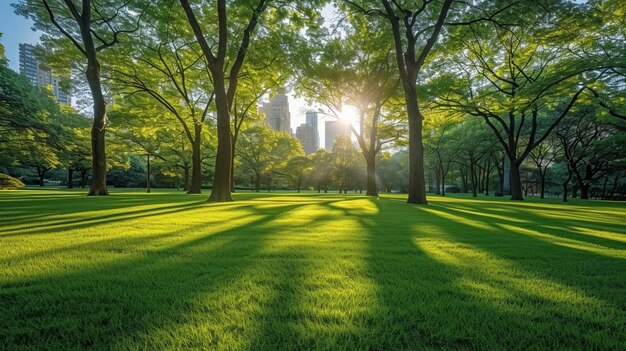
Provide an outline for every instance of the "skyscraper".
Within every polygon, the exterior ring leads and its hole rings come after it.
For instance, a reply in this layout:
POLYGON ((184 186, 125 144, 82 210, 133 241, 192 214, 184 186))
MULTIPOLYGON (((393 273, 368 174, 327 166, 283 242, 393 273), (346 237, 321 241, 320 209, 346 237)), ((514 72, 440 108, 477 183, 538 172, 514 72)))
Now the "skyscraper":
POLYGON ((345 135, 350 136, 350 129, 348 124, 343 121, 338 120, 325 121, 325 149, 331 151, 336 138, 341 135, 345 135))
POLYGON ((317 112, 311 111, 307 111, 306 114, 306 124, 314 129, 315 141, 314 147, 316 151, 319 146, 320 146, 319 134, 318 125, 318 117, 317 112))
POLYGON ((265 115, 265 123, 273 130, 286 132, 292 135, 290 124, 290 116, 288 98, 284 88, 277 89, 277 94, 268 103, 264 103, 259 111, 265 115))
POLYGON ((69 105, 71 104, 71 96, 64 92, 60 86, 61 78, 54 75, 50 68, 36 58, 35 53, 35 46, 28 44, 21 43, 19 46, 19 59, 20 73, 28 78, 33 86, 46 89, 48 86, 59 103, 69 105))
POLYGON ((296 136, 302 145, 304 151, 307 156, 317 150, 316 141, 317 131, 311 126, 305 123, 304 123, 297 127, 296 132, 296 136))

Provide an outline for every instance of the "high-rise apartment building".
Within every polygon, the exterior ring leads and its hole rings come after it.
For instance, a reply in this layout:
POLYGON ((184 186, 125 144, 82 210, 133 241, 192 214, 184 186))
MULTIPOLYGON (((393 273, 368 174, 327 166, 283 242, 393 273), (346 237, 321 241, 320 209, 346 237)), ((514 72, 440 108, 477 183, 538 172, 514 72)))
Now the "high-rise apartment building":
POLYGON ((49 88, 59 103, 69 105, 71 104, 71 96, 64 92, 61 87, 61 78, 54 75, 50 68, 43 63, 39 61, 35 55, 35 46, 23 43, 19 45, 19 61, 20 73, 28 78, 34 86, 45 89, 49 88))
POLYGON ((342 135, 350 136, 350 129, 349 125, 345 122, 340 120, 325 121, 325 149, 331 151, 336 138, 342 135))
POLYGON ((268 125, 273 130, 286 132, 292 135, 290 124, 291 120, 290 117, 288 97, 286 94, 285 89, 282 88, 277 90, 276 95, 267 103, 263 103, 262 107, 258 110, 265 115, 264 123, 268 125))

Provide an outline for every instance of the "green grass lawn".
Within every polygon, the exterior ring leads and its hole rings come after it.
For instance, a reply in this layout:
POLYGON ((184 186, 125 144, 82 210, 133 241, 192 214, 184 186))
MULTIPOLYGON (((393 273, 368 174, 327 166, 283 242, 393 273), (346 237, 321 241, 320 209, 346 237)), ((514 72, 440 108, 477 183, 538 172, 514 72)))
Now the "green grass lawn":
POLYGON ((18 350, 49 349, 224 349, 324 349, 366 350, 549 349, 624 349, 626 345, 626 206, 622 203, 577 200, 563 205, 557 200, 513 202, 501 198, 431 197, 428 206, 407 205, 402 195, 386 195, 377 200, 355 195, 279 194, 236 194, 236 202, 225 204, 206 203, 207 194, 191 195, 159 190, 151 194, 113 189, 110 198, 85 197, 84 191, 33 190, 0 192, 0 349, 18 350))

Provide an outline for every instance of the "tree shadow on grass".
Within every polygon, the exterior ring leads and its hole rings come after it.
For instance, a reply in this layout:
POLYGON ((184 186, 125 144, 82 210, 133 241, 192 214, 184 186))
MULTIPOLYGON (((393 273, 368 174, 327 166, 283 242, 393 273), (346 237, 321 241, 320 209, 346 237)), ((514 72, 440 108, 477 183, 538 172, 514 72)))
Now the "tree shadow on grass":
MULTIPOLYGON (((189 218, 189 223, 135 238, 127 235, 69 247, 64 252, 42 252, 36 259, 58 266, 14 279, 0 290, 0 348, 21 349, 57 349, 78 348, 111 349, 363 349, 393 350, 406 349, 499 349, 563 348, 582 349, 619 348, 626 338, 619 327, 625 318, 618 273, 623 260, 562 246, 523 233, 509 232, 500 225, 523 226, 524 222, 482 216, 434 203, 425 208, 387 199, 331 196, 325 197, 249 195, 245 204, 202 204, 174 209, 173 213, 147 212, 132 218, 119 217, 119 222, 137 223, 154 219, 169 222, 189 218), (600 267, 609 272, 600 278, 584 275, 600 267), (71 259, 74 255, 85 255, 66 265, 58 264, 59 259, 71 259)), ((534 220, 530 214, 522 220, 534 220)))
POLYGON ((547 206, 541 209, 529 210, 520 205, 515 214, 508 216, 495 215, 480 207, 461 204, 442 204, 434 203, 431 207, 449 215, 450 219, 458 221, 460 224, 471 221, 481 221, 486 225, 497 231, 534 236, 538 239, 558 244, 567 243, 570 248, 576 248, 589 251, 595 248, 618 250, 626 250, 626 241, 617 240, 604 236, 583 234, 578 230, 570 229, 577 226, 593 230, 599 227, 610 227, 621 231, 626 237, 626 232, 623 226, 612 226, 605 216, 598 216, 594 219, 588 216, 573 216, 570 209, 564 209, 556 210, 547 206), (556 218, 545 218, 544 210, 561 214, 556 218))
MULTIPOLYGON (((73 262, 66 270, 48 272, 22 279, 14 279, 2 287, 0 294, 2 320, 0 324, 0 348, 22 349, 111 348, 121 349, 141 347, 167 349, 178 348, 243 348, 255 339, 260 317, 266 314, 263 294, 274 294, 276 289, 291 285, 280 272, 274 272, 277 263, 298 265, 299 261, 277 260, 272 247, 283 240, 280 236, 298 229, 292 220, 279 221, 290 211, 311 205, 308 201, 269 206, 265 203, 253 204, 227 212, 241 218, 232 218, 233 224, 221 230, 211 230, 203 220, 185 227, 186 237, 174 232, 129 239, 118 238, 103 241, 87 246, 69 247, 62 257, 71 258, 73 252, 83 256, 82 267, 73 262), (166 239, 173 235, 181 238, 171 242, 166 239)), ((206 205, 177 208, 177 216, 200 208, 210 215, 234 204, 206 205)), ((52 260, 58 252, 43 252, 38 258, 52 260)), ((285 247, 278 246, 280 252, 297 255, 285 247)), ((297 272, 290 266, 280 268, 281 271, 297 272)), ((163 215, 159 213, 144 213, 145 217, 163 215)), ((341 198, 317 201, 337 201, 341 198)), ((302 223, 316 220, 312 217, 302 223)))
MULTIPOLYGON (((501 226, 504 220, 454 209, 456 204, 431 202, 427 207, 403 205, 392 199, 379 202, 380 215, 361 221, 371 237, 368 258, 371 275, 378 286, 379 305, 374 306, 376 319, 371 329, 372 348, 385 350, 406 349, 556 349, 618 349, 626 340, 623 325, 626 320, 622 273, 626 270, 625 259, 599 255, 555 244, 550 241, 508 230, 501 226), (412 221, 399 221, 398 218, 412 218, 412 221)), ((511 226, 522 226, 527 224, 513 220, 505 222, 511 226)), ((540 220, 540 216, 528 214, 526 220, 540 220)))

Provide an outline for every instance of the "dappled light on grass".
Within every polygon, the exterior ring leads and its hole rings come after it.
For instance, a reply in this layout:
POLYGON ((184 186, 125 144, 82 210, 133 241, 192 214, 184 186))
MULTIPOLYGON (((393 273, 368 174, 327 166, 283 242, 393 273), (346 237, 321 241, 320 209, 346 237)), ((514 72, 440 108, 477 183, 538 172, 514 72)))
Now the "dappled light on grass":
POLYGON ((472 228, 484 230, 490 230, 494 229, 491 226, 484 222, 467 218, 464 218, 454 214, 447 211, 438 210, 433 208, 425 208, 421 210, 425 211, 424 212, 438 216, 446 220, 458 221, 465 225, 466 225, 472 228))
MULTIPOLYGON (((452 242, 437 240, 416 240, 416 245, 432 257, 440 262, 458 267, 466 271, 462 280, 465 284, 472 282, 471 278, 475 279, 476 286, 490 286, 484 292, 496 293, 495 299, 498 299, 498 295, 527 295, 562 304, 562 307, 569 308, 573 305, 590 304, 596 304, 601 303, 596 299, 585 296, 584 292, 530 274, 520 267, 513 265, 509 262, 498 258, 483 250, 467 245, 458 245, 452 242)), ((492 296, 488 294, 478 294, 489 301, 492 296)), ((517 303, 525 301, 520 299, 517 303)))
POLYGON ((119 190, 109 198, 98 201, 66 191, 24 191, 0 195, 0 205, 15 212, 11 219, 0 218, 0 315, 0 348, 46 349, 89 348, 120 349, 385 349, 568 348, 572 349, 617 348, 626 341, 622 324, 626 320, 623 272, 626 268, 622 227, 598 230, 604 222, 618 221, 626 211, 609 203, 596 202, 587 206, 476 200, 450 197, 429 199, 430 206, 408 205, 400 194, 375 199, 354 195, 236 193, 235 203, 206 203, 204 195, 186 195, 165 190, 150 194, 119 190), (559 220, 541 216, 548 207, 563 214, 559 220), (31 197, 31 201, 20 201, 21 196, 31 197), (577 217, 565 216, 571 209, 577 217), (590 211, 608 213, 601 217, 590 211), (36 194, 45 194, 40 203, 36 194))
POLYGON ((515 233, 534 236, 542 240, 558 245, 560 245, 575 249, 588 251, 597 254, 612 257, 626 259, 626 247, 619 249, 613 249, 608 247, 604 247, 594 244, 579 240, 570 239, 556 235, 545 234, 536 230, 505 224, 499 224, 504 230, 515 233))

